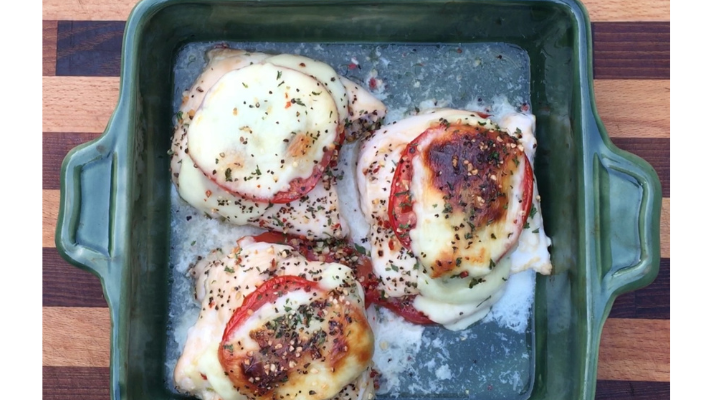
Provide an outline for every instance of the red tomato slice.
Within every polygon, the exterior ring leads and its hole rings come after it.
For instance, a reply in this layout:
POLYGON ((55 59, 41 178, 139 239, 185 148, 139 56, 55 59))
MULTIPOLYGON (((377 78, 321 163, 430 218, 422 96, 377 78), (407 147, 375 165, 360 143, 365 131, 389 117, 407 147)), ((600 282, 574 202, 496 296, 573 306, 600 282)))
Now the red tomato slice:
POLYGON ((426 315, 415 308, 412 303, 416 296, 412 295, 407 295, 400 297, 390 297, 386 299, 382 299, 378 295, 378 299, 373 301, 374 303, 389 309, 401 316, 406 320, 412 323, 423 325, 435 324, 435 322, 431 321, 426 315))
MULTIPOLYGON (((442 125, 428 129, 408 144, 402 151, 400 161, 395 169, 389 197, 388 212, 388 217, 391 228, 404 247, 411 249, 410 231, 417 226, 417 216, 413 208, 416 201, 410 189, 413 177, 413 160, 421 154, 420 147, 421 143, 429 142, 446 132, 459 130, 473 136, 472 130, 479 134, 488 130, 466 125, 442 125)), ((521 151, 518 159, 524 161, 524 174, 520 188, 522 192, 522 201, 521 205, 524 217, 517 221, 517 229, 510 238, 511 247, 517 240, 524 225, 530 211, 533 191, 533 172, 527 157, 521 151)))
POLYGON ((412 323, 421 324, 435 324, 429 318, 415 308, 412 304, 415 296, 408 296, 397 298, 383 298, 378 288, 378 277, 374 274, 371 259, 355 249, 353 245, 344 241, 327 241, 329 252, 325 254, 320 254, 316 251, 314 242, 297 236, 280 234, 275 232, 266 232, 254 237, 256 241, 289 245, 293 247, 301 254, 310 261, 337 262, 348 266, 356 272, 357 279, 361 284, 365 293, 365 303, 367 308, 370 304, 376 304, 388 308, 412 323), (357 262, 352 261, 352 256, 358 254, 357 262))
POLYGON ((366 295, 366 307, 372 303, 371 300, 379 296, 377 289, 378 284, 378 280, 373 271, 371 259, 361 252, 357 250, 353 244, 344 240, 325 240, 325 246, 329 249, 328 253, 319 252, 315 243, 299 236, 282 234, 274 232, 266 232, 254 237, 256 241, 288 245, 295 249, 309 261, 336 263, 340 263, 349 267, 355 271, 357 279, 363 288, 366 295), (357 260, 353 261, 353 256, 357 256, 357 260))
POLYGON ((279 276, 266 281, 255 290, 246 296, 242 304, 234 313, 227 324, 222 339, 223 343, 228 340, 233 331, 243 323, 251 314, 259 309, 266 304, 275 302, 277 299, 290 292, 298 290, 303 290, 309 292, 313 290, 320 290, 317 283, 308 280, 297 276, 279 276))
POLYGON ((410 190, 413 174, 412 160, 419 154, 418 146, 423 136, 431 134, 426 131, 410 142, 402 152, 400 161, 395 170, 389 197, 388 214, 390 226, 393 231, 404 247, 410 249, 411 242, 409 231, 416 226, 417 218, 413 208, 413 204, 414 200, 410 190))
MULTIPOLYGON (((528 157, 524 157, 525 163, 525 174, 523 182, 523 218, 519 221, 519 225, 522 229, 525 224, 525 222, 528 218, 532 207, 533 193, 533 188, 534 176, 532 167, 529 162, 528 157)), ((519 232, 520 235, 520 229, 519 232)))

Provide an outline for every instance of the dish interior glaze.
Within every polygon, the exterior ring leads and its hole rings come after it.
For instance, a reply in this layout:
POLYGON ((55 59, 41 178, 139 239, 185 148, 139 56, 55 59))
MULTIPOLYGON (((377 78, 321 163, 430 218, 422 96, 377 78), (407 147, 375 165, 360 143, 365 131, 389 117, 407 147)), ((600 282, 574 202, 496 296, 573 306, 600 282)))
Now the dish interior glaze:
MULTIPOLYGON (((507 103, 516 108, 527 107, 530 101, 530 75, 528 55, 519 46, 501 43, 409 44, 232 43, 189 43, 177 53, 174 71, 173 111, 178 112, 184 90, 189 89, 206 64, 205 52, 217 45, 257 52, 298 54, 325 62, 333 67, 339 74, 367 87, 388 106, 387 123, 432 107, 481 110, 507 103)), ((388 351, 412 360, 379 360, 389 369, 402 370, 395 378, 381 383, 379 398, 435 395, 439 397, 507 399, 527 398, 532 386, 533 372, 533 326, 530 312, 533 300, 534 273, 529 272, 512 277, 508 292, 488 319, 461 332, 452 332, 440 327, 425 327, 422 344, 402 341, 387 341, 388 351)), ((182 201, 174 189, 172 194, 171 279, 169 325, 166 355, 166 380, 170 381, 176 361, 186 338, 186 331, 196 320, 200 307, 193 300, 193 281, 186 274, 189 265, 215 248, 230 248, 238 237, 262 231, 249 227, 237 227, 211 220, 182 201)), ((357 204, 357 190, 353 176, 357 143, 344 146, 336 175, 350 174, 337 183, 340 199, 350 198, 347 205, 359 209, 351 210, 341 201, 346 218, 361 213, 357 204)), ((363 245, 368 232, 362 230, 352 240, 363 245)), ((376 342, 376 354, 383 351, 376 342)))

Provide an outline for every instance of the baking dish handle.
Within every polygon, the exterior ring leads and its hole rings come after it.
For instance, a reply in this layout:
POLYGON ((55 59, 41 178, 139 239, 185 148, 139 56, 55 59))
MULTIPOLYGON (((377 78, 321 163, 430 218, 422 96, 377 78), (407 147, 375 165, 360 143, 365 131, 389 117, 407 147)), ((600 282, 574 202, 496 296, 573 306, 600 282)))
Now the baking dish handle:
POLYGON ((608 314, 613 301, 617 295, 644 287, 655 279, 659 271, 660 249, 661 184, 656 173, 646 161, 630 153, 624 152, 609 144, 596 156, 594 164, 594 173, 597 189, 596 219, 600 223, 596 227, 597 255, 603 270, 600 277, 601 310, 598 310, 603 318, 608 314))
POLYGON ((111 238, 110 215, 113 202, 113 185, 116 166, 112 135, 103 135, 102 137, 72 149, 64 159, 60 175, 61 183, 61 193, 59 213, 55 236, 56 246, 61 255, 71 263, 79 267, 93 272, 103 279, 108 275, 111 256, 111 238))

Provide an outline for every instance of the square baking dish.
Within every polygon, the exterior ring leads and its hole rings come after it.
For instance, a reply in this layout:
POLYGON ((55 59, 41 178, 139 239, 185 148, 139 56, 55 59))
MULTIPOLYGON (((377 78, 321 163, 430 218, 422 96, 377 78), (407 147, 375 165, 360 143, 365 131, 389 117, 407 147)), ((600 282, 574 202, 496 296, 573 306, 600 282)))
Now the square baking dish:
MULTIPOLYGON (((592 85, 590 24, 585 9, 576 1, 473 1, 279 1, 143 0, 128 18, 124 38, 119 102, 103 136, 71 151, 62 164, 60 212, 56 235, 57 249, 70 263, 99 275, 112 316, 111 399, 180 399, 165 378, 166 348, 171 268, 169 264, 171 188, 168 149, 172 132, 174 77, 173 67, 179 50, 189 43, 217 41, 246 42, 293 42, 434 45, 438 44, 503 43, 523 49, 529 58, 530 107, 537 120, 538 154, 535 165, 546 231, 552 240, 551 253, 554 275, 537 277, 530 333, 531 366, 523 388, 514 399, 594 399, 598 349, 602 326, 617 295, 648 285, 657 275, 660 255, 659 232, 662 193, 658 176, 645 161, 612 145, 595 109, 592 85)), ((455 395, 435 393, 420 398, 503 398, 499 392, 455 395)))

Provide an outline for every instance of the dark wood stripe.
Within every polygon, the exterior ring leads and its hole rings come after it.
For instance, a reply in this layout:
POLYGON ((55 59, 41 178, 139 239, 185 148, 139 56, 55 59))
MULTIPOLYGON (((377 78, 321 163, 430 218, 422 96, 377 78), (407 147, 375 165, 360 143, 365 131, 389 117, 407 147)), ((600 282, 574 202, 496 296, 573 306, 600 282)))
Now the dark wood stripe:
POLYGON ((57 33, 58 21, 44 21, 43 19, 42 24, 43 33, 42 37, 43 55, 43 76, 54 76, 56 71, 57 49, 57 33))
POLYGON ((670 399, 670 382, 654 382, 632 381, 620 381, 598 380, 596 387, 596 399, 601 400, 659 400, 670 399))
MULTIPOLYGON (((110 368, 90 367, 55 367, 43 366, 43 400, 106 400, 110 398, 110 368)), ((661 400, 670 398, 670 382, 617 381, 598 380, 596 387, 596 399, 603 400, 613 399, 618 400, 661 400)))
POLYGON ((67 153, 76 146, 94 139, 101 135, 98 133, 60 133, 52 132, 50 133, 43 133, 42 150, 43 150, 42 179, 42 186, 43 190, 59 189, 60 185, 59 176, 62 162, 67 153))
POLYGON ((42 248, 43 279, 42 284, 43 307, 107 307, 107 305, 99 279, 91 273, 80 269, 70 264, 63 259, 55 248, 42 248))
POLYGON ((595 79, 670 79, 670 22, 608 22, 592 24, 593 52, 593 73, 595 79))
MULTIPOLYGON (((670 79, 670 22, 600 22, 593 24, 594 62, 594 77, 598 79, 670 79)), ((56 74, 64 76, 118 76, 120 72, 120 57, 123 31, 126 23, 122 21, 59 21, 58 28, 56 74)))
POLYGON ((106 400, 110 399, 110 372, 109 368, 91 367, 58 367, 42 366, 43 378, 43 400, 106 400))
POLYGON ((120 72, 120 65, 123 34, 125 25, 125 21, 59 21, 57 29, 57 61, 56 74, 62 76, 118 76, 120 72))
POLYGON ((637 155, 649 162, 655 170, 659 177, 662 188, 662 197, 670 197, 670 138, 611 138, 612 142, 619 148, 637 155))
POLYGON ((664 257, 661 261, 658 277, 651 284, 644 288, 619 296, 615 301, 613 305, 609 316, 612 318, 630 318, 653 319, 670 319, 670 259, 664 257))

